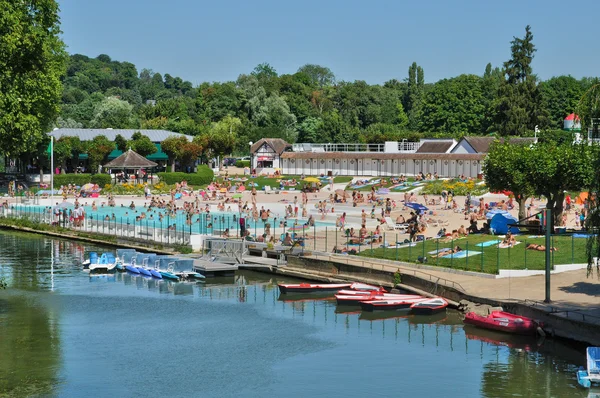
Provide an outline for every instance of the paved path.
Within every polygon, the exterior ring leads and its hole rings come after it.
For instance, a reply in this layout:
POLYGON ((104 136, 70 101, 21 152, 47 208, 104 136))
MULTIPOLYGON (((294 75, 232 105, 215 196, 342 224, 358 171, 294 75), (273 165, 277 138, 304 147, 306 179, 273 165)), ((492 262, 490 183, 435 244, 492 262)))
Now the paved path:
MULTIPOLYGON (((551 278, 551 301, 549 305, 543 304, 545 297, 545 275, 514 278, 501 278, 497 279, 449 272, 442 270, 420 269, 403 263, 387 262, 373 262, 352 256, 327 256, 333 261, 358 265, 378 269, 386 269, 393 270, 398 268, 408 273, 417 270, 417 276, 429 275, 433 277, 445 279, 459 284, 469 295, 502 301, 513 300, 523 301, 528 300, 538 302, 533 304, 537 307, 544 307, 549 311, 565 314, 568 309, 570 318, 578 313, 592 316, 586 317, 586 321, 600 324, 600 280, 596 271, 588 278, 586 269, 553 274, 551 278)), ((317 257, 324 260, 323 256, 317 257)))

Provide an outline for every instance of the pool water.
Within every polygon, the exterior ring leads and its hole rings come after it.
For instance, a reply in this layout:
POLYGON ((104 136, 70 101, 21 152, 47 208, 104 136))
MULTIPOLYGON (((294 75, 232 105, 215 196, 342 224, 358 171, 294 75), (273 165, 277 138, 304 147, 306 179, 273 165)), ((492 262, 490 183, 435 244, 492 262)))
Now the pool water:
MULTIPOLYGON (((153 208, 149 211, 143 207, 139 206, 132 210, 128 207, 99 207, 94 211, 91 206, 84 206, 86 214, 86 219, 96 221, 99 225, 113 223, 135 225, 151 228, 165 229, 171 226, 175 225, 176 230, 184 230, 193 233, 203 234, 210 233, 216 230, 221 231, 228 229, 235 235, 239 229, 239 213, 227 212, 218 212, 202 213, 193 215, 191 225, 186 223, 186 213, 180 210, 173 216, 169 215, 166 209, 153 208), (137 219, 143 213, 147 214, 144 219, 137 219), (162 220, 158 214, 163 214, 162 220)), ((255 234, 262 233, 265 223, 261 220, 255 221, 251 218, 246 217, 246 229, 255 234)), ((272 217, 266 221, 271 225, 272 234, 283 233, 284 229, 280 226, 281 218, 272 217)), ((43 206, 15 206, 20 212, 29 213, 39 213, 48 209, 43 206)), ((315 221, 315 227, 333 227, 334 223, 315 221)), ((306 220, 287 219, 287 226, 292 227, 294 223, 303 224, 306 220)))

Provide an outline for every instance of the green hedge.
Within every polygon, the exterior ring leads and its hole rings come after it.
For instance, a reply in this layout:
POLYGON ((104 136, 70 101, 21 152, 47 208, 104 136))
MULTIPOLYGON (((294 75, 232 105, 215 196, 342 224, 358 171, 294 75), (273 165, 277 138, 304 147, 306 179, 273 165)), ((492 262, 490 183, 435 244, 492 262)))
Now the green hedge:
POLYGON ((235 166, 241 168, 246 167, 250 167, 250 161, 248 160, 238 160, 237 162, 236 160, 235 166))
POLYGON ((111 184, 111 177, 107 174, 97 174, 93 175, 89 174, 58 174, 54 176, 54 187, 58 188, 63 185, 65 186, 69 184, 79 186, 83 186, 84 184, 91 183, 98 184, 99 187, 102 188, 107 184, 111 184))
POLYGON ((157 174, 162 182, 170 185, 178 183, 185 181, 190 185, 196 186, 201 185, 206 185, 213 181, 214 175, 213 171, 207 165, 198 166, 198 170, 196 173, 170 172, 162 172, 157 174))

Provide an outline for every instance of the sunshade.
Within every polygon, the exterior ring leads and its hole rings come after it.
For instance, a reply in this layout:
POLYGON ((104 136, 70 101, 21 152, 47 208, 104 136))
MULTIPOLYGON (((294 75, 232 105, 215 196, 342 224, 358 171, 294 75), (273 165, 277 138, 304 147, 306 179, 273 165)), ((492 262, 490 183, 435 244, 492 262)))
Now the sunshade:
POLYGON ((405 206, 411 208, 420 212, 423 211, 427 211, 428 209, 427 207, 421 204, 413 202, 408 202, 410 203, 405 203, 405 206))
POLYGON ((303 179, 304 182, 317 183, 321 182, 320 181, 318 178, 314 177, 307 177, 303 179))
POLYGON ((57 205, 53 207, 57 208, 64 209, 72 207, 74 207, 74 204, 69 202, 62 202, 57 205))
POLYGON ((345 197, 349 197, 350 196, 349 193, 342 189, 338 189, 334 192, 339 196, 345 197))

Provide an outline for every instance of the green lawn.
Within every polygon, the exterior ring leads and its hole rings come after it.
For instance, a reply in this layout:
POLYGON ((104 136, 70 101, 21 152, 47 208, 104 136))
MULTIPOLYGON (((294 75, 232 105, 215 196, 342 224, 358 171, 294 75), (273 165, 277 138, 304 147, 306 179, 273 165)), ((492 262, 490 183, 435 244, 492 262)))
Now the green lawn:
MULTIPOLYGON (((442 239, 416 243, 415 247, 395 248, 373 248, 366 246, 360 247, 360 256, 412 262, 418 262, 418 257, 427 257, 426 264, 437 266, 496 274, 498 269, 522 269, 541 270, 545 269, 545 252, 534 251, 525 249, 528 243, 545 245, 545 238, 529 238, 530 235, 515 236, 521 243, 512 248, 499 248, 495 245, 482 248, 475 246, 477 243, 500 239, 494 236, 486 235, 473 235, 468 237, 450 242, 446 242, 442 239), (464 250, 483 252, 479 254, 464 258, 434 258, 429 252, 444 248, 451 248, 457 245, 464 250)), ((552 237, 552 246, 558 248, 557 252, 552 252, 552 264, 586 263, 587 259, 586 254, 587 239, 556 235, 552 237)), ((392 244, 395 239, 395 233, 387 233, 386 241, 392 244)))
MULTIPOLYGON (((369 181, 385 179, 386 183, 382 185, 378 184, 375 185, 376 189, 381 187, 385 188, 393 186, 395 184, 391 184, 391 177, 376 177, 369 179, 369 181)), ((363 186, 359 188, 352 188, 348 185, 346 188, 347 190, 364 192, 365 191, 370 191, 373 185, 369 185, 363 186)), ((406 187, 401 189, 393 189, 392 192, 402 192, 414 189, 415 186, 410 185, 406 187)), ((413 178, 407 178, 408 183, 412 183, 416 180, 413 178)))
MULTIPOLYGON (((245 184, 248 188, 248 183, 252 182, 258 185, 257 189, 261 189, 267 185, 273 188, 279 188, 279 180, 286 180, 297 179, 295 180, 301 184, 295 186, 296 190, 299 190, 304 184, 301 179, 301 176, 295 175, 284 175, 276 178, 272 178, 261 176, 254 178, 248 178, 245 184)), ((353 177, 349 176, 335 176, 334 179, 334 183, 346 183, 352 180, 353 177)), ((242 175, 231 175, 230 178, 245 177, 242 175)), ((216 181, 221 182, 223 181, 223 178, 216 178, 216 181)), ((310 182, 305 184, 310 185, 310 182)))

